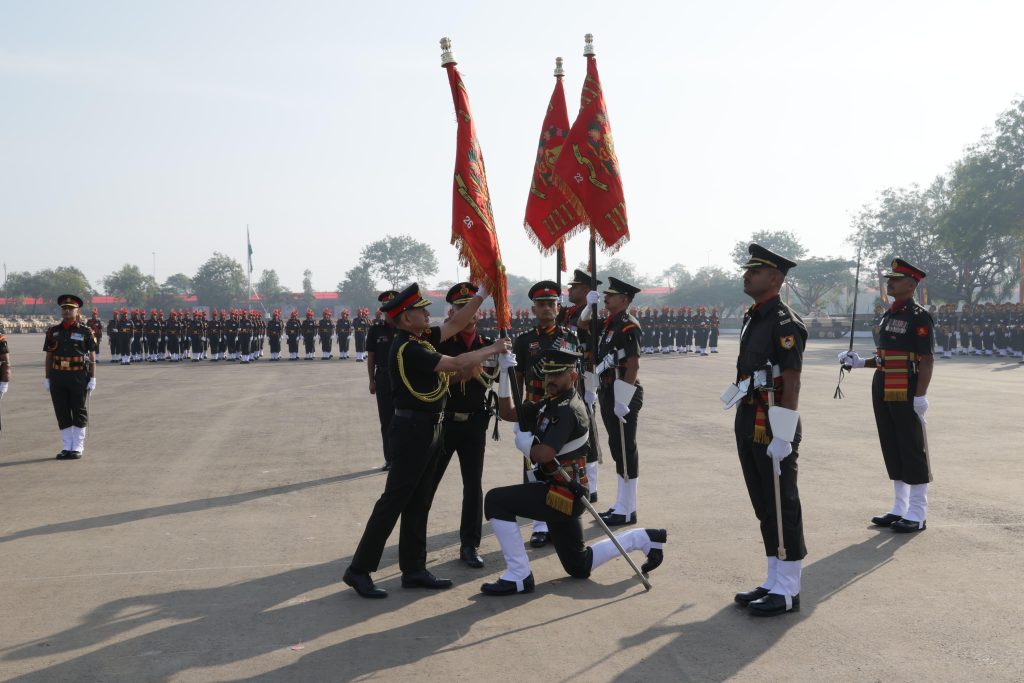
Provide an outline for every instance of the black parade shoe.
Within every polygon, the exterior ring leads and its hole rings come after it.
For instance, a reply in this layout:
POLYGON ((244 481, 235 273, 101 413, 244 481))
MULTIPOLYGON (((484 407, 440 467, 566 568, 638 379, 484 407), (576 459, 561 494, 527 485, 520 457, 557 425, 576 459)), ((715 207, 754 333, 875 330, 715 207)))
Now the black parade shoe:
POLYGON ((531 572, 522 582, 522 590, 520 590, 516 582, 499 578, 495 582, 482 584, 481 588, 481 592, 488 595, 502 596, 505 595, 514 595, 518 593, 528 593, 533 592, 535 585, 534 578, 531 572))
POLYGON ((754 616, 762 616, 766 617, 777 616, 789 612, 794 612, 799 611, 800 600, 798 595, 790 597, 774 593, 769 593, 763 597, 750 602, 747 606, 749 613, 754 616))
POLYGON ((873 517, 870 522, 875 526, 886 527, 890 527, 893 523, 901 520, 902 516, 891 513, 886 513, 885 515, 873 517))
POLYGON ((761 599, 769 594, 769 588, 758 587, 750 591, 737 593, 734 597, 734 601, 739 605, 746 608, 751 602, 761 599))

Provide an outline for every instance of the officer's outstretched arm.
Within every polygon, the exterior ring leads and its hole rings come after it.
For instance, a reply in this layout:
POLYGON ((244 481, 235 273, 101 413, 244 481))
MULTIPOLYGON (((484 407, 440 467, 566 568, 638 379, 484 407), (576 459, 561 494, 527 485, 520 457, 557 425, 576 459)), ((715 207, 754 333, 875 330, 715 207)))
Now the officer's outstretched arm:
POLYGON ((483 300, 479 295, 475 295, 449 318, 445 321, 441 327, 441 339, 442 341, 452 337, 467 326, 483 302, 483 300))

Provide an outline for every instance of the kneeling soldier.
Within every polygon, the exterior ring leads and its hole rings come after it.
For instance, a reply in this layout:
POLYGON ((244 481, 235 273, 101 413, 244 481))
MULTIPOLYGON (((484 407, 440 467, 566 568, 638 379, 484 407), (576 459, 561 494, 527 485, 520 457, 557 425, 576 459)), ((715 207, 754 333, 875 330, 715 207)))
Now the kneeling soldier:
MULTIPOLYGON (((516 445, 526 458, 539 466, 538 481, 493 489, 485 497, 485 514, 500 544, 507 568, 496 581, 481 585, 481 592, 492 596, 531 592, 535 584, 517 521, 519 516, 548 522, 550 537, 563 567, 570 576, 587 579, 593 570, 619 554, 613 542, 606 539, 589 546, 584 545, 580 516, 584 509, 583 498, 588 497, 586 466, 589 424, 586 409, 575 389, 578 378, 577 370, 580 354, 567 345, 549 351, 538 369, 544 376, 545 394, 541 400, 525 402, 519 414, 511 402, 507 369, 515 365, 514 355, 506 354, 499 358, 502 372, 499 382, 499 413, 504 420, 516 421, 516 445)), ((665 529, 635 529, 616 536, 625 551, 639 550, 647 556, 642 571, 651 572, 664 561, 662 548, 668 537, 665 529)))

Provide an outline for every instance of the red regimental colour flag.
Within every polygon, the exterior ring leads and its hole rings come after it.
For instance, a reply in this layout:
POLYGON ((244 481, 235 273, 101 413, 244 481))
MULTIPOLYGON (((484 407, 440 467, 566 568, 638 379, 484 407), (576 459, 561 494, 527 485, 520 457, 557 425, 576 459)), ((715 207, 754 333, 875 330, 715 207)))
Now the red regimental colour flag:
POLYGON ((458 125, 456 158, 454 176, 452 235, 451 242, 458 248, 461 263, 469 268, 471 281, 484 284, 494 299, 497 321, 499 329, 509 329, 511 320, 511 313, 507 298, 507 279, 496 234, 483 157, 477 138, 466 89, 454 62, 445 65, 450 83, 458 125))
POLYGON ((629 234, 624 194, 607 111, 600 83, 595 56, 587 55, 587 73, 581 96, 581 108, 555 166, 553 181, 561 191, 574 211, 595 231, 598 243, 604 251, 614 252, 629 240, 629 234))
POLYGON ((524 224, 530 237, 541 249, 542 253, 549 255, 564 243, 564 239, 585 227, 582 216, 577 213, 573 205, 555 185, 553 176, 556 162, 569 135, 569 122, 562 80, 558 76, 542 126, 526 210, 524 224))

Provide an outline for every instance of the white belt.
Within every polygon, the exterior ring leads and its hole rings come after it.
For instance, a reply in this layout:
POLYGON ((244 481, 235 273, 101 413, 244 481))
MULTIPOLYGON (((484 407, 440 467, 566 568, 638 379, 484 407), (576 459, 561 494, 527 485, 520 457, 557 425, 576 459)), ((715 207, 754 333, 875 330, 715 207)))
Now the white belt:
POLYGON ((557 456, 562 456, 578 449, 588 442, 589 436, 589 429, 581 436, 567 443, 558 451, 557 456))

